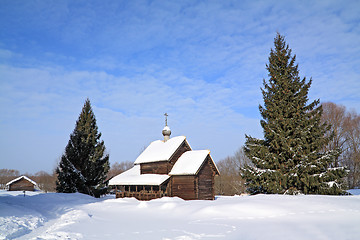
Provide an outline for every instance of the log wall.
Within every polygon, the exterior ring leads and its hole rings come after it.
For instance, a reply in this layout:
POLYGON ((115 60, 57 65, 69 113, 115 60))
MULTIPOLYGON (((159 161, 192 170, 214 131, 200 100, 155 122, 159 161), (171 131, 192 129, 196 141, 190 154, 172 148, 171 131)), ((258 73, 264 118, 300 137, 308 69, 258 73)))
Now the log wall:
POLYGON ((9 191, 34 191, 34 184, 23 178, 9 185, 9 191))
POLYGON ((185 200, 192 200, 197 199, 196 188, 196 181, 195 176, 189 175, 191 176, 172 176, 170 181, 171 187, 171 196, 174 197, 179 197, 185 200))
POLYGON ((169 170, 167 169, 169 168, 168 165, 169 165, 167 161, 161 161, 161 162, 143 163, 142 163, 140 167, 141 171, 141 174, 168 174, 169 170))
POLYGON ((214 189, 214 179, 215 173, 211 165, 213 161, 211 161, 208 156, 204 164, 199 172, 197 177, 198 179, 198 199, 205 200, 214 200, 215 196, 214 189))

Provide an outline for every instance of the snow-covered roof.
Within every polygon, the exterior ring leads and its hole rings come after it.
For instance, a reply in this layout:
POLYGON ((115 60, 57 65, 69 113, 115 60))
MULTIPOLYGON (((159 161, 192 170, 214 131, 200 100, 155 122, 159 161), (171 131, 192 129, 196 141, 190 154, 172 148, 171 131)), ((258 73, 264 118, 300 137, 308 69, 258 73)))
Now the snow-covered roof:
POLYGON ((208 155, 210 154, 210 150, 198 150, 194 151, 188 151, 182 154, 181 156, 174 165, 169 175, 196 175, 200 169, 200 168, 208 155))
POLYGON ((166 175, 156 174, 140 174, 140 165, 135 165, 134 167, 116 176, 109 180, 109 185, 159 185, 166 181, 170 176, 166 175))
POLYGON ((146 163, 162 161, 168 161, 174 153, 186 139, 186 137, 184 136, 179 136, 171 138, 165 142, 161 140, 158 140, 151 143, 138 157, 135 161, 134 164, 146 163))
POLYGON ((22 179, 23 178, 27 180, 33 184, 36 185, 38 184, 29 178, 23 175, 24 176, 17 177, 19 178, 14 179, 6 184, 6 186, 7 186, 13 183, 22 179))

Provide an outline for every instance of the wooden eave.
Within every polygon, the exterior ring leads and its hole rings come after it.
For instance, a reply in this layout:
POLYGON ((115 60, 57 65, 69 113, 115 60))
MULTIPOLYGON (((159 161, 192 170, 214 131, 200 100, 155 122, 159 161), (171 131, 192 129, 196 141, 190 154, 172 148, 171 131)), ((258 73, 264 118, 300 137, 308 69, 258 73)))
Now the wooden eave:
POLYGON ((185 141, 185 144, 190 148, 189 152, 190 151, 192 150, 186 139, 186 136, 184 140, 180 145, 179 145, 177 149, 176 149, 168 160, 164 160, 170 162, 171 161, 173 157, 180 148, 185 141))
POLYGON ((204 165, 207 161, 208 156, 210 160, 210 166, 215 173, 215 175, 220 175, 220 173, 213 160, 210 154, 209 153, 197 171, 195 175, 198 175, 200 171, 204 166, 204 165))

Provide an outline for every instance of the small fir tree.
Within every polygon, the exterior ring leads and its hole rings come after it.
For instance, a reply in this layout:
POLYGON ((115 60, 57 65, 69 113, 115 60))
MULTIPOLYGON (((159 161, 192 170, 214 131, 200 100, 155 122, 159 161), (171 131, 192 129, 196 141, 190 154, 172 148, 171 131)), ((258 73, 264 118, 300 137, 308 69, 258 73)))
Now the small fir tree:
POLYGON ((93 113, 89 99, 86 100, 76 124, 75 128, 65 149, 65 152, 62 156, 59 165, 56 170, 57 175, 56 188, 57 192, 71 193, 78 192, 90 195, 95 197, 99 197, 106 192, 106 185, 104 184, 109 168, 109 155, 105 153, 105 148, 104 141, 100 140, 101 134, 98 130, 94 113, 93 113))
POLYGON ((270 51, 269 62, 266 66, 269 78, 268 82, 263 81, 264 87, 262 91, 265 106, 258 106, 262 117, 261 124, 264 134, 264 141, 246 135, 245 153, 252 161, 253 165, 242 168, 241 172, 247 183, 247 190, 252 194, 262 193, 295 194, 299 193, 310 194, 344 194, 343 178, 346 173, 344 168, 330 168, 332 162, 339 153, 335 151, 322 151, 330 139, 325 134, 330 125, 321 122, 322 109, 318 99, 307 105, 308 93, 312 80, 308 81, 299 77, 298 65, 294 63, 297 57, 291 55, 291 50, 282 35, 278 34, 274 40, 275 48, 270 51))

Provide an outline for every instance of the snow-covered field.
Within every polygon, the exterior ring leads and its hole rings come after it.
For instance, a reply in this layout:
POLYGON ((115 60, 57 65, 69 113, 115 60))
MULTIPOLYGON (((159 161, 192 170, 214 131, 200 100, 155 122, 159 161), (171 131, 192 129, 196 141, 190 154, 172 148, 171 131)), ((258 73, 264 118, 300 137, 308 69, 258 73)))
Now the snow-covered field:
POLYGON ((348 196, 303 196, 264 195, 250 196, 218 197, 216 201, 184 201, 178 198, 163 198, 146 202, 133 199, 116 199, 112 196, 99 199, 80 194, 38 193, 31 193, 27 192, 25 198, 21 192, 12 192, 0 191, 0 239, 246 239, 360 239, 360 195, 348 196))

